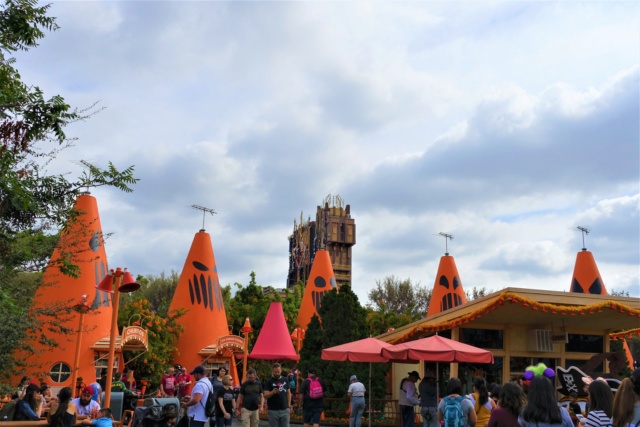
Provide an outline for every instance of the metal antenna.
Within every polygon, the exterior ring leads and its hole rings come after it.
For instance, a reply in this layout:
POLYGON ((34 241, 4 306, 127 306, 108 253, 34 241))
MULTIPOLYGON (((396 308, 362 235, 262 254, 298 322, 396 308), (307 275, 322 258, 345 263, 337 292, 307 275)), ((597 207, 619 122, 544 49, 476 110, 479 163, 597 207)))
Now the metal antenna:
POLYGON ((589 235, 589 231, 586 227, 578 226, 576 228, 581 231, 583 244, 582 250, 585 251, 587 250, 585 244, 585 235, 589 235))
POLYGON ((449 255, 448 250, 448 240, 453 240, 453 235, 441 232, 437 233, 441 236, 445 237, 445 255, 449 255))
POLYGON ((203 211, 203 225, 201 231, 204 231, 205 229, 205 217, 207 212, 211 214, 212 215, 218 213, 213 210, 213 209, 198 205, 194 205, 196 204, 190 206, 194 209, 201 210, 203 211))

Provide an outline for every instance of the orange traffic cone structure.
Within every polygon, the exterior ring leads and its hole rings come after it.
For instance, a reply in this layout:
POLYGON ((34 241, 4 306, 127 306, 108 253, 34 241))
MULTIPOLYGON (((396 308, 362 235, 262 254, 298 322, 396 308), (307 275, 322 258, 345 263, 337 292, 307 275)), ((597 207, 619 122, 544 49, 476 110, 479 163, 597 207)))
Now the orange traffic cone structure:
POLYGON ((576 261, 573 274, 570 290, 572 292, 603 295, 608 295, 596 264, 593 254, 585 249, 581 250, 583 251, 577 253, 576 261))
POLYGON ((97 203, 94 197, 87 193, 79 196, 76 201, 75 208, 78 213, 77 217, 69 220, 67 227, 62 233, 43 275, 43 283, 36 292, 33 304, 34 313, 38 320, 43 323, 41 330, 47 339, 55 341, 58 345, 53 347, 42 344, 39 336, 31 336, 28 343, 35 349, 35 354, 21 356, 29 373, 38 373, 50 386, 75 388, 75 384, 71 384, 72 378, 81 377, 86 385, 97 380, 96 362, 101 355, 90 347, 110 334, 110 325, 112 310, 108 293, 95 289, 107 273, 107 261, 97 203), (79 274, 75 278, 63 274, 58 267, 62 259, 66 259, 79 268, 79 274), (46 326, 56 321, 52 317, 41 313, 55 309, 61 322, 58 328, 50 328, 46 326), (72 310, 66 315, 66 309, 77 307, 77 311, 72 310), (78 300, 87 301, 78 305, 78 300), (61 329, 73 331, 64 333, 61 329))
POLYGON ((170 310, 185 309, 186 313, 176 321, 182 325, 184 330, 176 344, 178 354, 174 356, 174 361, 186 366, 190 369, 202 363, 203 358, 199 353, 210 344, 215 343, 219 337, 228 335, 229 331, 217 268, 210 236, 203 229, 194 236, 192 244, 180 276, 179 281, 170 306, 170 310))
POLYGON ((463 304, 467 302, 463 288, 453 256, 447 254, 441 257, 433 289, 429 306, 426 317, 432 316, 449 309, 463 304))
MULTIPOLYGON (((596 263, 593 254, 584 247, 577 255, 570 288, 570 292, 605 295, 609 295, 600 274, 596 263)), ((630 349, 626 340, 623 340, 623 347, 630 369, 633 370, 634 362, 630 349)))
POLYGON ((304 292, 297 318, 297 325, 302 329, 306 330, 311 319, 314 314, 319 316, 318 311, 321 305, 322 296, 327 292, 337 287, 329 252, 323 249, 321 249, 316 252, 304 292))

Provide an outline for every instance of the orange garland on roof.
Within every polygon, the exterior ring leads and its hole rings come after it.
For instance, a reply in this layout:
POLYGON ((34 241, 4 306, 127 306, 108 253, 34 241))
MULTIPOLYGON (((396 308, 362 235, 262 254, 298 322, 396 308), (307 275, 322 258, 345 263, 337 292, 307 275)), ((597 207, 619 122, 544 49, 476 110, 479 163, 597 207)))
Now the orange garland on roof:
MULTIPOLYGON (((506 303, 516 304, 520 304, 524 307, 528 307, 533 310, 555 314, 575 316, 595 313, 601 313, 606 308, 640 318, 640 310, 632 308, 614 301, 609 300, 590 305, 578 306, 570 306, 557 304, 541 303, 521 296, 516 294, 507 292, 501 295, 492 303, 482 307, 475 311, 448 322, 437 324, 421 323, 412 328, 405 334, 390 341, 390 343, 394 344, 415 339, 424 332, 436 332, 451 329, 466 324, 480 317, 489 310, 495 310, 500 306, 506 303)), ((617 333, 611 334, 612 339, 622 339, 630 334, 635 334, 640 335, 640 328, 617 333), (621 338, 612 338, 617 335, 621 338)))
POLYGON ((630 338, 634 335, 636 335, 640 336, 640 328, 634 328, 636 329, 631 329, 624 331, 609 334, 611 340, 623 340, 626 338, 630 338))

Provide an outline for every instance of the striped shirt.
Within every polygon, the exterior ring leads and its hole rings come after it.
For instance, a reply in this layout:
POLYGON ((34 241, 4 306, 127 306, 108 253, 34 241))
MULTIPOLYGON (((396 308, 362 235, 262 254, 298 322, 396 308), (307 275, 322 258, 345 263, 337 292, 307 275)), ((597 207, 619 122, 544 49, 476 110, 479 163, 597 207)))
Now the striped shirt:
POLYGON ((586 421, 586 427, 607 427, 612 425, 612 421, 610 417, 608 417, 604 411, 600 410, 593 410, 589 412, 586 421))

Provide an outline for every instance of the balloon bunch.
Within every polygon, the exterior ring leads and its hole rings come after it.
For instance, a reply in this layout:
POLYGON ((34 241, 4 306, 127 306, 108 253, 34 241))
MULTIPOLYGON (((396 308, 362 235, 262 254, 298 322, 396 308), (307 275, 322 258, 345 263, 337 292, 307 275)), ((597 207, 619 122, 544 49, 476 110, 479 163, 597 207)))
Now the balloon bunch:
POLYGON ((525 384, 528 386, 530 385, 530 381, 536 376, 544 376, 552 380, 555 376, 555 372, 552 368, 548 368, 544 363, 539 363, 534 366, 530 366, 526 368, 524 375, 525 384))

